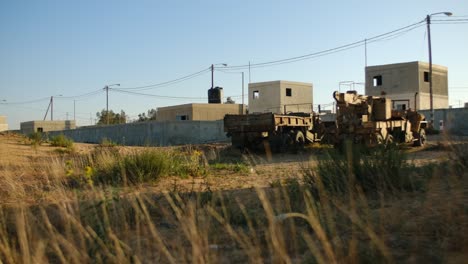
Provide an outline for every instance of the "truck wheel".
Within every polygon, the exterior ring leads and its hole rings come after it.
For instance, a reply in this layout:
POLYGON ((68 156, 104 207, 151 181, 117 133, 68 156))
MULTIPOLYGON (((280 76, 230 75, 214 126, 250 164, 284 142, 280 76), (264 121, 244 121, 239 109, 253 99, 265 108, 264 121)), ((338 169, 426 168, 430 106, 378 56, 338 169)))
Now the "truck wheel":
POLYGON ((297 131, 295 135, 295 147, 296 151, 300 151, 304 149, 305 145, 305 138, 304 134, 300 131, 297 131))
POLYGON ((426 137, 426 133, 424 128, 421 128, 418 134, 418 137, 416 141, 414 141, 414 146, 424 146, 426 142, 427 138, 426 137))
POLYGON ((385 142, 386 145, 392 144, 394 141, 393 135, 389 134, 388 134, 386 139, 385 142))
POLYGON ((294 140, 290 133, 284 133, 282 136, 280 150, 280 152, 284 153, 291 149, 294 144, 294 140))
POLYGON ((373 133, 375 134, 371 134, 363 139, 368 143, 366 145, 369 147, 374 147, 380 144, 386 143, 383 137, 380 133, 373 133))

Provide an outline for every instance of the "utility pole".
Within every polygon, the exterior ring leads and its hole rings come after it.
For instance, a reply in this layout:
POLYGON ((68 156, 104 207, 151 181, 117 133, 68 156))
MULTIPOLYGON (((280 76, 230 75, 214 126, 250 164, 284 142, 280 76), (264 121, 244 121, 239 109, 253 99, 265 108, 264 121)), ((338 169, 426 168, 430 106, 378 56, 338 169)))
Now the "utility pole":
POLYGON ((242 72, 242 114, 244 114, 244 72, 242 72))
POLYGON ((106 123, 108 126, 109 122, 109 114, 108 101, 108 97, 109 87, 112 86, 120 86, 120 84, 110 84, 112 85, 107 85, 102 89, 106 90, 106 123))
POLYGON ((367 39, 365 39, 365 67, 367 67, 367 39))
POLYGON ((109 122, 109 117, 108 102, 108 93, 109 87, 107 84, 104 88, 106 91, 106 123, 108 126, 109 122))
POLYGON ((426 19, 428 36, 428 42, 429 62, 429 83, 430 103, 430 127, 432 128, 434 124, 434 118, 433 99, 433 91, 432 72, 432 60, 431 43, 430 24, 430 19, 431 15, 427 15, 426 19))
POLYGON ((229 65, 225 63, 219 63, 217 64, 211 64, 211 88, 214 88, 214 66, 217 65, 223 65, 225 67, 229 65))
POLYGON ((214 87, 214 64, 212 64, 211 67, 211 89, 215 88, 214 87))
POLYGON ((428 36, 428 42, 429 62, 429 83, 430 103, 430 110, 431 114, 430 123, 430 127, 433 128, 434 122, 434 117, 433 98, 433 76, 432 71, 433 73, 432 64, 432 60, 431 39, 431 35, 430 28, 431 20, 431 16, 441 14, 443 14, 447 16, 452 16, 452 12, 440 12, 436 13, 430 14, 426 16, 426 20, 428 36))
POLYGON ((76 100, 74 100, 74 120, 76 123, 76 100))
POLYGON ((53 96, 51 96, 50 104, 51 106, 51 121, 53 121, 53 96))

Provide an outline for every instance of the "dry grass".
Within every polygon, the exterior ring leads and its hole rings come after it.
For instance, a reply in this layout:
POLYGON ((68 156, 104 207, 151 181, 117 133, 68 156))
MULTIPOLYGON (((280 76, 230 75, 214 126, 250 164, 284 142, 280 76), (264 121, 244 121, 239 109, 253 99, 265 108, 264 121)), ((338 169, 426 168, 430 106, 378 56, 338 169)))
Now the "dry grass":
MULTIPOLYGON (((313 187, 294 178, 263 188, 213 191, 209 184, 200 189, 180 192, 176 184, 165 192, 154 192, 144 186, 122 187, 91 184, 72 188, 68 185, 67 172, 81 170, 90 165, 89 158, 92 157, 92 167, 112 164, 114 156, 112 148, 101 149, 98 154, 91 154, 74 159, 73 166, 65 161, 75 158, 69 155, 51 155, 40 167, 35 163, 32 168, 12 167, 8 164, 0 164, 0 263, 82 263, 86 262, 109 263, 282 263, 323 263, 440 262, 463 263, 468 251, 468 183, 466 171, 468 151, 466 146, 448 145, 452 155, 449 160, 436 166, 428 165, 410 170, 412 177, 421 179, 423 185, 419 190, 380 189, 370 192, 357 184, 348 183, 346 192, 333 193, 318 182, 313 187), (37 171, 34 178, 20 171, 30 172, 37 171)), ((196 164, 212 173, 205 159, 197 156, 196 164)), ((216 171, 230 169, 233 165, 213 165, 216 171)), ((304 170, 312 170, 318 172, 306 166, 304 170)), ((188 153, 196 151, 184 149, 188 153)), ((218 159, 215 164, 223 163, 218 159)))

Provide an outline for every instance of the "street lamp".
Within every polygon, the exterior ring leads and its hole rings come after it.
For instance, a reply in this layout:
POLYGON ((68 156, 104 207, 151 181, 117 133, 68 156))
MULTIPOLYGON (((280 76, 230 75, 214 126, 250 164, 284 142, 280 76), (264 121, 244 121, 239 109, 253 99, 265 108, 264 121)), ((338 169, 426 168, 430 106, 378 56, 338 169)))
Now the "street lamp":
POLYGON ((431 20, 431 16, 440 15, 438 14, 443 14, 447 16, 452 16, 452 12, 440 12, 436 13, 430 14, 426 16, 427 29, 428 33, 428 42, 429 62, 429 83, 430 103, 430 109, 431 115, 430 126, 433 127, 434 122, 434 118, 433 97, 433 92, 432 71, 432 60, 431 41, 430 28, 431 20))
POLYGON ((211 67, 211 88, 214 88, 214 66, 217 65, 223 65, 225 67, 229 64, 223 63, 219 63, 217 64, 212 64, 211 67))
POLYGON ((243 71, 241 72, 226 72, 224 73, 235 74, 241 74, 242 78, 242 114, 244 114, 244 73, 243 71))
POLYGON ((339 92, 341 92, 341 85, 348 85, 350 88, 353 82, 354 84, 354 81, 340 81, 339 84, 339 92))
POLYGON ((109 122, 109 117, 108 100, 108 95, 109 87, 114 86, 120 86, 120 84, 109 84, 111 85, 107 85, 102 89, 106 90, 106 123, 108 126, 109 122))

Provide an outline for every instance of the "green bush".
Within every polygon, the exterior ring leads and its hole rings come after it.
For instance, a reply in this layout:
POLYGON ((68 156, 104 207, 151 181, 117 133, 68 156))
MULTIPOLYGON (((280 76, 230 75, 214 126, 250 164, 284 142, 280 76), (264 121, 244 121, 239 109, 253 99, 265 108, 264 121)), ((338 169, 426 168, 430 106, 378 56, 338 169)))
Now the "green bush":
POLYGON ((34 132, 28 135, 29 140, 30 138, 31 144, 31 145, 38 146, 36 145, 41 145, 41 144, 43 141, 43 133, 41 132, 34 132))
POLYGON ((231 171, 237 173, 248 173, 249 171, 249 170, 248 166, 242 163, 215 163, 210 165, 210 168, 214 170, 226 170, 231 171))
POLYGON ((338 194, 342 194, 350 191, 356 187, 361 188, 365 192, 373 192, 399 190, 412 190, 421 186, 413 178, 414 167, 407 162, 405 155, 396 145, 390 145, 386 146, 380 145, 374 148, 368 148, 358 145, 349 144, 344 150, 344 152, 332 151, 328 152, 325 159, 320 160, 316 169, 306 169, 305 174, 305 181, 316 193, 321 187, 329 193, 338 194))
POLYGON ((101 147, 113 147, 117 146, 117 144, 111 140, 107 138, 102 138, 102 139, 99 145, 101 147))
POLYGON ((54 146, 59 147, 72 148, 73 146, 73 140, 61 134, 58 135, 51 138, 51 145, 54 146))
POLYGON ((134 153, 124 156, 117 156, 115 160, 111 163, 103 166, 98 166, 96 172, 93 176, 93 181, 100 184, 123 185, 132 185, 147 182, 155 181, 161 177, 168 175, 171 167, 171 157, 166 153, 154 150, 146 150, 139 153, 134 153))

